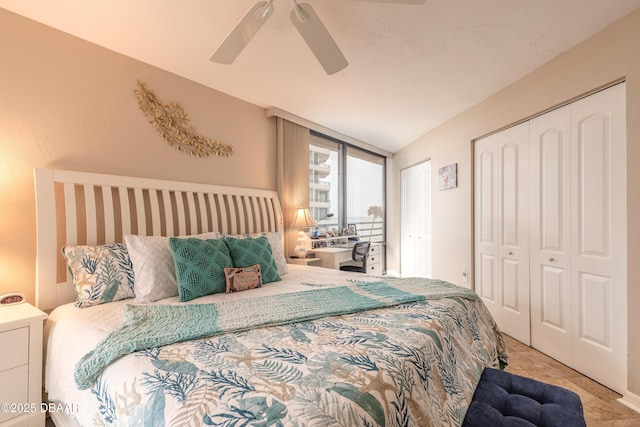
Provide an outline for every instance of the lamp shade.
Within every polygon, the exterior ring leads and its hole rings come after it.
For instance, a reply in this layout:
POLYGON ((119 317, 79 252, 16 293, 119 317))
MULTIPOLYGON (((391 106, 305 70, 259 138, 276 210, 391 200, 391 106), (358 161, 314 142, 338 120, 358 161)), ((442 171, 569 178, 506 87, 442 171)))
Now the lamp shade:
POLYGON ((295 217, 293 222, 290 228, 302 228, 315 227, 316 223, 313 219, 310 214, 309 209, 305 208, 298 208, 295 213, 295 217))

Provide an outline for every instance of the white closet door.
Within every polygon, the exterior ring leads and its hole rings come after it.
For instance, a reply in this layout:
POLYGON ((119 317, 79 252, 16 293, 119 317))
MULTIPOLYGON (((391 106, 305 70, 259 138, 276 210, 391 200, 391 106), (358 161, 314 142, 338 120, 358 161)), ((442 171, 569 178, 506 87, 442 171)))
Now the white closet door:
POLYGON ((431 277, 431 162, 427 161, 401 171, 401 276, 406 277, 431 277))
POLYGON ((574 264, 571 278, 573 290, 572 308, 574 355, 572 367, 621 393, 626 390, 627 353, 626 342, 627 329, 626 290, 626 149, 625 84, 621 84, 578 101, 572 104, 571 124, 572 194, 572 259, 574 264))
POLYGON ((531 242, 531 345, 554 358, 570 366, 572 357, 571 334, 571 303, 572 297, 571 280, 570 199, 570 144, 571 109, 569 105, 538 117, 530 121, 531 196, 530 200, 531 242))
POLYGON ((622 83, 479 141, 475 143, 475 287, 503 331, 621 393, 626 392, 627 352, 627 313, 626 120, 626 85, 622 83))
POLYGON ((423 183, 423 201, 421 208, 424 214, 421 214, 420 239, 418 243, 421 253, 418 264, 419 268, 417 274, 419 277, 432 278, 432 229, 431 225, 432 221, 431 190, 432 186, 431 172, 431 160, 424 162, 424 171, 421 179, 423 183))
POLYGON ((480 208, 476 213, 476 289, 485 302, 503 331, 513 337, 528 344, 530 337, 528 195, 529 141, 529 123, 524 123, 488 137, 475 143, 476 190, 476 206, 480 208))
POLYGON ((625 85, 620 84, 531 120, 531 340, 532 346, 592 378, 621 393, 626 390, 626 346, 627 324, 626 295, 626 148, 625 85))
POLYGON ((415 206, 416 202, 412 195, 417 184, 413 175, 410 169, 401 170, 401 265, 401 273, 402 277, 411 277, 415 276, 417 267, 416 264, 414 237, 415 230, 413 228, 415 206))
POLYGON ((508 129, 498 134, 498 157, 500 164, 498 171, 498 199, 499 249, 501 294, 500 317, 504 332, 529 345, 530 333, 529 265, 529 123, 527 122, 508 129))
POLYGON ((475 178, 474 182, 475 228, 475 291, 483 300, 489 310, 500 326, 502 322, 498 322, 500 300, 499 299, 498 245, 497 220, 497 203, 498 198, 497 191, 497 135, 495 134, 474 142, 474 162, 475 178))

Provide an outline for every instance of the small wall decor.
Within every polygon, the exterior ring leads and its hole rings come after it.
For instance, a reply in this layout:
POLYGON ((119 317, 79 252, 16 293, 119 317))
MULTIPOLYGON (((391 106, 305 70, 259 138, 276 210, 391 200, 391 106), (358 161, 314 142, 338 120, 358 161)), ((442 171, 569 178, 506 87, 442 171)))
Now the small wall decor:
POLYGON ((457 186, 457 163, 455 163, 439 168, 439 190, 446 190, 458 187, 457 186))
POLYGON ((141 109, 152 125, 165 140, 179 151, 184 152, 192 156, 206 157, 212 154, 219 156, 231 156, 233 152, 233 147, 211 139, 199 134, 195 131, 195 127, 190 125, 190 118, 181 105, 176 102, 166 103, 160 100, 152 90, 148 89, 143 81, 138 80, 139 89, 134 90, 141 109))

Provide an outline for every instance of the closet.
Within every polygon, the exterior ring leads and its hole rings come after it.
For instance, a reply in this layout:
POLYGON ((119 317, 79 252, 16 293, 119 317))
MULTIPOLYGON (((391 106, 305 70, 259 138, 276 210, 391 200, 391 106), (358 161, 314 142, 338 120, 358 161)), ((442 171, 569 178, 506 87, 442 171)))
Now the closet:
POLYGON ((626 391, 627 353, 626 264, 626 129, 625 84, 621 83, 475 142, 474 153, 475 288, 504 332, 621 393, 626 391))

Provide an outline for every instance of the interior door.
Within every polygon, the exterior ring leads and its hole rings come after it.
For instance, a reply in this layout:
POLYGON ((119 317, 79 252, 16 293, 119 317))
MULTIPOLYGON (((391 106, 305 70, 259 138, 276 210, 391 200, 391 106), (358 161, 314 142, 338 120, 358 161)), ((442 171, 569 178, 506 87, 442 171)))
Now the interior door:
POLYGON ((509 335, 527 344, 530 342, 529 263, 528 191, 529 161, 529 122, 513 127, 475 142, 475 164, 476 176, 475 185, 476 275, 476 290, 483 299, 502 330, 509 335))
POLYGON ((498 250, 497 215, 497 167, 498 163, 497 156, 497 136, 495 134, 479 140, 474 143, 474 164, 475 176, 474 201, 475 211, 474 215, 475 229, 475 290, 482 299, 493 316, 497 320, 499 315, 498 250))
POLYGON ((572 271, 572 307, 574 358, 572 366, 596 380, 621 393, 626 391, 627 354, 626 257, 626 117, 625 84, 620 84, 575 102, 572 106, 571 124, 572 196, 572 258, 574 265, 572 271))
POLYGON ((401 171, 401 276, 406 277, 431 277, 431 162, 427 161, 401 171))
POLYGON ((530 343, 529 251, 529 123, 525 122, 501 132, 497 136, 498 159, 499 163, 497 180, 500 187, 498 191, 498 227, 499 239, 498 251, 500 266, 500 317, 502 329, 508 334, 526 344, 530 343))
POLYGON ((627 356, 626 257, 626 149, 625 84, 620 84, 531 120, 531 340, 532 346, 592 378, 621 393, 626 391, 627 356))
POLYGON ((530 120, 530 160, 531 176, 530 197, 531 249, 530 253, 531 291, 531 346, 570 366, 572 361, 571 330, 571 303, 572 297, 571 282, 570 189, 570 169, 571 143, 570 139, 571 111, 570 106, 566 106, 530 120))
POLYGON ((412 196, 416 185, 415 178, 412 174, 410 169, 401 170, 401 271, 402 277, 410 277, 415 276, 416 268, 416 259, 414 247, 413 211, 415 210, 415 201, 412 196))

